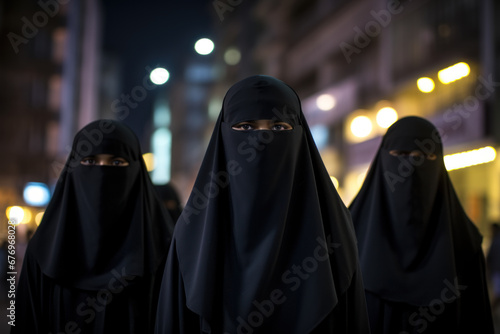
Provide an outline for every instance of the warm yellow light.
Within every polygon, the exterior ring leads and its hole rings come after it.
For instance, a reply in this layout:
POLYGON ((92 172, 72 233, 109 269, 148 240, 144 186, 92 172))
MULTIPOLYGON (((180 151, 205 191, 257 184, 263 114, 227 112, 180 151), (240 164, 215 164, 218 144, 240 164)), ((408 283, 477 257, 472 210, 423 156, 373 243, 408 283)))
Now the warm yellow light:
POLYGON ((6 210, 6 214, 9 221, 12 225, 17 225, 21 223, 23 221, 25 213, 23 208, 19 206, 8 206, 6 210))
POLYGON ((235 65, 239 63, 241 59, 241 53, 238 48, 234 47, 231 47, 227 49, 224 54, 224 61, 229 65, 235 65))
POLYGON ((148 172, 149 172, 153 171, 155 167, 154 158, 154 154, 152 153, 145 153, 144 155, 143 153, 143 158, 148 172))
POLYGON ((398 117, 398 115, 395 109, 391 107, 385 107, 380 109, 377 113, 376 120, 378 125, 382 128, 386 128, 390 127, 393 123, 397 121, 398 117))
POLYGON ((447 170, 449 171, 472 166, 476 165, 490 162, 495 160, 496 156, 496 151, 493 147, 490 146, 472 150, 458 153, 444 156, 444 163, 447 170))
POLYGON ((417 80, 417 86, 420 91, 424 93, 429 93, 433 91, 435 87, 435 85, 434 81, 430 78, 426 77, 422 77, 417 80))
POLYGON ((356 180, 356 184, 359 190, 361 188, 364 182, 367 175, 368 170, 366 170, 358 174, 356 180))
POLYGON ((368 117, 364 116, 356 116, 352 121, 350 127, 351 131, 353 135, 359 138, 363 138, 368 136, 371 133, 372 129, 372 123, 370 119, 368 117))
POLYGON ((448 84, 455 81, 460 79, 469 75, 470 71, 470 69, 469 65, 463 62, 461 62, 456 64, 442 70, 438 72, 438 77, 440 81, 444 84, 448 84))
POLYGON ((21 224, 26 224, 30 223, 30 222, 32 218, 32 213, 30 209, 26 207, 23 208, 24 212, 24 216, 21 222, 21 224))
POLYGON ((319 96, 318 96, 316 100, 316 104, 319 109, 323 111, 327 111, 332 109, 334 108, 336 104, 336 100, 332 95, 328 94, 323 94, 319 96))
POLYGON ((333 176, 330 176, 330 178, 335 187, 335 189, 338 189, 339 185, 339 183, 338 179, 333 176))
POLYGON ((44 214, 44 212, 41 212, 37 213, 35 217, 35 221, 37 226, 40 224, 44 214))

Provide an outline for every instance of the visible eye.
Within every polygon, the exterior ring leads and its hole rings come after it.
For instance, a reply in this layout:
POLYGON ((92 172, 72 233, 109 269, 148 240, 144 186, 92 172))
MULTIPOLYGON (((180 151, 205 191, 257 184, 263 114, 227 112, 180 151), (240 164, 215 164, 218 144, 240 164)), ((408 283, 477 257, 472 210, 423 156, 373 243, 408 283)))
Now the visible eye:
POLYGON ((242 123, 238 123, 232 126, 232 129, 240 131, 247 131, 254 130, 255 128, 253 124, 249 122, 240 122, 242 123))
POLYGON ((275 123, 272 127, 271 130, 278 131, 288 130, 292 130, 294 128, 291 125, 285 122, 277 122, 279 123, 275 123))
POLYGON ((395 156, 408 156, 410 153, 410 151, 394 150, 390 150, 389 153, 390 155, 395 156))
POLYGON ((424 157, 428 160, 434 160, 438 157, 434 153, 426 154, 424 152, 417 150, 410 151, 396 150, 392 150, 388 152, 393 156, 405 156, 420 157, 424 157))
POLYGON ((127 166, 129 165, 128 161, 122 158, 114 158, 111 163, 113 167, 114 166, 127 166))
POLYGON ((82 159, 81 162, 82 165, 95 165, 96 163, 96 161, 94 157, 86 157, 82 159))

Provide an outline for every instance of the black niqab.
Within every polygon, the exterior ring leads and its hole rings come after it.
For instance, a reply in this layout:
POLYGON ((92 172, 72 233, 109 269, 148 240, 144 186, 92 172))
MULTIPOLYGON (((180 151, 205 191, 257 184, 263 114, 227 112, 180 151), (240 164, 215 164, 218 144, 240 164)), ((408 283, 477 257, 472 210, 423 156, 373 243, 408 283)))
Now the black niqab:
POLYGON ((33 253, 43 273, 60 284, 87 290, 98 290, 107 287, 112 276, 111 271, 125 268, 128 275, 134 277, 142 277, 154 273, 166 256, 173 227, 173 223, 157 197, 146 170, 137 138, 133 132, 121 122, 110 120, 99 120, 89 124, 79 131, 75 137, 70 155, 40 225, 29 244, 28 251, 33 253), (127 167, 105 166, 84 166, 79 162, 85 157, 99 154, 109 154, 126 159, 129 163, 127 167))
POLYGON ((427 120, 417 117, 404 117, 391 126, 384 137, 362 187, 350 207, 358 241, 358 245, 365 289, 387 300, 415 305, 428 305, 433 300, 440 297, 446 282, 455 282, 468 269, 463 265, 476 258, 481 249, 481 237, 477 229, 466 215, 456 195, 444 165, 441 138, 436 128, 427 120), (427 155, 436 154, 435 160, 410 155, 396 156, 389 154, 392 149, 405 152, 420 151, 427 155))
MULTIPOLYGON (((188 333, 181 323, 177 329, 174 325, 184 315, 178 310, 184 308, 171 301, 182 294, 172 282, 176 281, 185 291, 185 308, 202 320, 203 333, 240 333, 250 329, 264 333, 309 333, 330 315, 346 291, 351 288, 362 292, 362 283, 355 278, 358 267, 356 245, 349 213, 336 192, 321 159, 301 110, 300 102, 295 92, 283 82, 268 76, 253 76, 239 82, 229 89, 191 195, 176 225, 161 292, 158 314, 157 333, 165 333, 170 331, 188 333), (294 129, 286 131, 238 131, 231 128, 237 122, 266 119, 288 122, 294 129)), ((363 299, 351 300, 351 308, 357 308, 357 324, 350 327, 351 333, 358 332, 355 327, 366 329, 366 309, 363 299)), ((338 328, 347 327, 345 319, 338 321, 338 328)))

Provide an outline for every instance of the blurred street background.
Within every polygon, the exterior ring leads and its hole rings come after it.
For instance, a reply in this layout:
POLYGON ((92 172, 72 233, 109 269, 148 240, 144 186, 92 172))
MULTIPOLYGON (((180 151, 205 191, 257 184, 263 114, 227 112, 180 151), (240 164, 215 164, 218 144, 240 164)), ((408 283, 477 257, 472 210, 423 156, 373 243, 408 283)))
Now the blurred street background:
MULTIPOLYGON (((396 119, 409 115, 423 116, 433 122, 442 134, 447 169, 464 208, 483 235, 485 252, 490 248, 492 223, 500 222, 500 160, 497 156, 500 140, 500 24, 500 2, 492 0, 211 0, 162 1, 157 0, 0 0, 0 243, 7 241, 9 216, 22 220, 16 232, 17 264, 19 272, 24 247, 39 223, 69 152, 75 133, 90 121, 101 118, 120 119, 138 134, 154 184, 173 183, 184 203, 190 193, 226 91, 236 81, 253 74, 268 74, 283 80, 296 90, 302 101, 302 107, 326 166, 344 202, 348 205, 357 192, 385 131, 396 119)), ((2 269, 0 300, 2 304, 0 324, 8 331, 6 312, 8 285, 2 269)), ((1 253, 0 266, 6 267, 5 253, 1 253)))

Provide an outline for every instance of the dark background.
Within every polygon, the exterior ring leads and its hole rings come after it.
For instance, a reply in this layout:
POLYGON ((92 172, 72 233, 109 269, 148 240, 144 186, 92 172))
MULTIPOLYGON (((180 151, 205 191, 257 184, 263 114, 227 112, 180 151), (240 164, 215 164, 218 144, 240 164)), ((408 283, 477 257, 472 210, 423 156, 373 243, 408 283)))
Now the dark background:
MULTIPOLYGON (((165 67, 169 72, 171 82, 182 77, 186 58, 194 53, 194 42, 203 37, 212 38, 212 26, 213 10, 212 3, 208 1, 198 0, 168 1, 162 0, 103 0, 103 51, 112 54, 120 60, 122 71, 121 91, 128 94, 134 86, 140 85, 147 74, 146 67, 165 67)), ((146 122, 151 116, 153 98, 157 90, 154 90, 146 100, 141 102, 131 115, 124 121, 141 137, 146 122)), ((165 86, 158 89, 168 89, 168 81, 165 86)))

